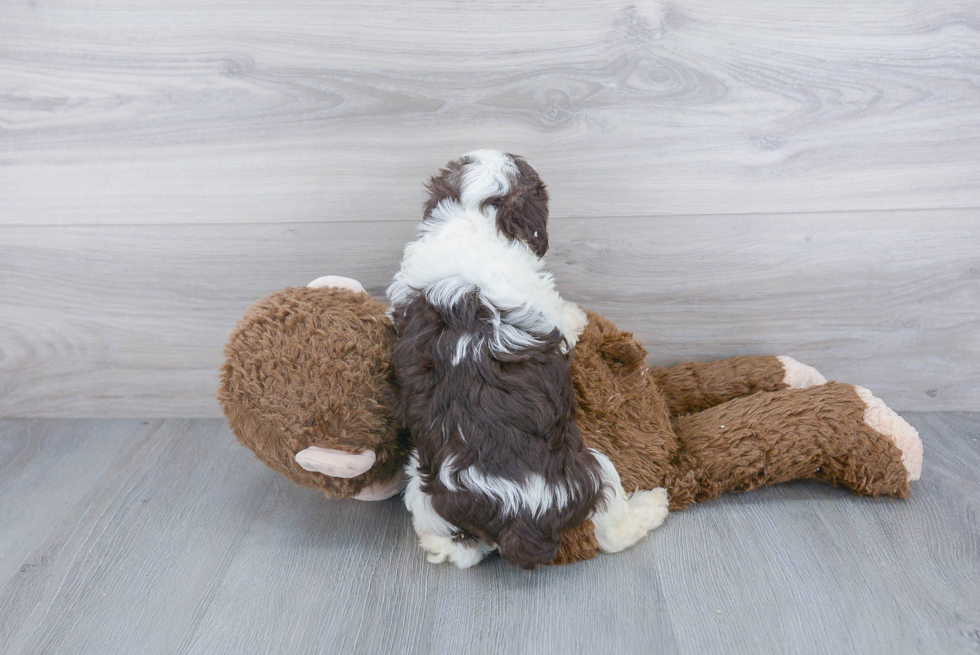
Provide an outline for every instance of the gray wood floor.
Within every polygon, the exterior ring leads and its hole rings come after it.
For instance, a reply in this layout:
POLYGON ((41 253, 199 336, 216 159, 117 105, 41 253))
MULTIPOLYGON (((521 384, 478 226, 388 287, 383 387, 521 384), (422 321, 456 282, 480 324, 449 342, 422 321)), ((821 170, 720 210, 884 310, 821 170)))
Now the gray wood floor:
POLYGON ((220 420, 0 420, 0 653, 572 653, 576 652, 803 653, 964 653, 980 651, 980 481, 980 413, 909 413, 905 417, 919 429, 927 452, 923 477, 907 501, 859 498, 817 483, 797 483, 724 498, 670 516, 662 528, 629 551, 570 566, 523 572, 495 559, 468 571, 427 564, 416 546, 407 513, 397 498, 377 504, 327 500, 272 473, 236 444, 220 420))

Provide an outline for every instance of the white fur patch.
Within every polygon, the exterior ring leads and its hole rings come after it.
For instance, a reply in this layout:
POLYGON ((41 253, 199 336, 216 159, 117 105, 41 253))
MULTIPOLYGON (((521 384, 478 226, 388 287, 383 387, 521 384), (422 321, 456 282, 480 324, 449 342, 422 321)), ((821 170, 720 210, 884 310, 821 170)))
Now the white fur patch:
POLYGON ((511 157, 502 152, 493 150, 476 150, 463 155, 474 161, 464 167, 463 180, 460 191, 461 201, 465 207, 478 210, 481 203, 488 198, 505 195, 510 191, 510 180, 519 174, 519 170, 511 157))
POLYGON ((467 355, 468 349, 473 346, 474 357, 478 353, 478 349, 480 345, 480 341, 473 335, 465 334, 458 339, 453 357, 451 361, 453 366, 459 365, 467 355))
POLYGON ((471 292, 478 291, 482 303, 493 310, 491 348, 503 352, 512 352, 538 343, 537 335, 545 335, 557 328, 572 348, 587 322, 586 314, 574 304, 564 301, 557 292, 553 276, 544 269, 544 261, 519 240, 509 240, 496 229, 496 209, 491 206, 481 212, 480 205, 484 199, 509 192, 510 175, 517 175, 517 170, 510 156, 494 151, 476 151, 467 155, 475 161, 464 166, 460 202, 444 199, 431 211, 428 219, 420 224, 417 239, 406 246, 401 266, 387 292, 392 307, 408 302, 414 293, 424 292, 427 300, 438 307, 451 308, 471 292))
MULTIPOLYGON (((468 467, 458 470, 453 468, 454 458, 451 456, 446 459, 439 473, 439 480, 449 491, 454 492, 463 489, 486 496, 493 499, 500 504, 502 515, 512 516, 522 512, 527 512, 537 518, 550 509, 564 509, 572 499, 582 495, 582 489, 565 485, 550 485, 540 474, 530 474, 524 481, 519 482, 484 473, 473 467, 468 467)), ((595 480, 596 487, 600 481, 595 480)))
POLYGON ((591 517, 595 527, 595 535, 601 549, 605 552, 618 552, 636 543, 651 530, 661 525, 668 514, 668 497, 665 489, 659 488, 649 491, 636 491, 630 495, 626 494, 617 471, 609 458, 594 449, 590 449, 600 463, 606 498, 605 508, 591 517))
POLYGON ((474 565, 495 548, 481 542, 472 544, 455 541, 454 537, 458 530, 434 511, 431 502, 431 497, 421 489, 422 482, 418 472, 418 460, 417 451, 412 451, 407 468, 408 482, 405 492, 405 503, 412 516, 413 526, 420 539, 420 545, 427 553, 427 559, 432 563, 450 562, 461 568, 466 568, 474 565))
POLYGON ((908 423, 882 401, 873 395, 870 390, 860 387, 855 387, 856 392, 866 406, 863 417, 864 422, 879 433, 889 437, 902 453, 901 460, 908 473, 907 479, 912 482, 920 478, 922 468, 923 450, 922 444, 917 430, 908 423))

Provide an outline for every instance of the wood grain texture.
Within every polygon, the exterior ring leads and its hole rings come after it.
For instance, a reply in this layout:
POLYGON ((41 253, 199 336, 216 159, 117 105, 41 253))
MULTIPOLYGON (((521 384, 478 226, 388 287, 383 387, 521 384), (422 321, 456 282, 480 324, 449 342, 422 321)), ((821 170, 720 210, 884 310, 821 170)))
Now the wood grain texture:
POLYGON ((972 653, 980 643, 980 531, 978 527, 979 414, 916 413, 905 415, 921 432, 926 452, 924 473, 908 500, 859 498, 819 483, 796 483, 724 497, 669 516, 664 526, 626 552, 570 566, 524 572, 495 558, 467 571, 426 564, 399 498, 379 503, 328 500, 312 490, 292 486, 235 444, 220 420, 0 421, 0 452, 31 452, 6 461, 1 489, 5 506, 63 504, 60 512, 43 526, 25 512, 3 513, 4 532, 27 546, 6 552, 0 576, 0 648, 7 654, 51 652, 150 653, 558 653, 583 652, 736 653, 972 653), (61 442, 81 461, 101 460, 99 480, 83 467, 57 470, 65 455, 50 445, 61 442))
MULTIPOLYGON (((738 354, 786 354, 816 366, 830 378, 866 386, 897 409, 975 409, 980 407, 980 213, 971 210, 744 217, 624 218, 606 221, 570 219, 553 223, 550 265, 565 296, 633 331, 649 350, 651 364, 717 359, 738 354)), ((381 297, 399 263, 402 245, 413 237, 413 222, 244 225, 140 226, 0 227, 0 416, 219 416, 214 396, 222 346, 236 321, 254 299, 288 285, 301 285, 323 274, 342 274, 360 279, 371 293, 381 297)))
POLYGON ((623 216, 980 207, 980 5, 971 0, 783 2, 753 0, 737 3, 588 0, 571 9, 559 0, 532 3, 267 2, 159 0, 130 4, 33 0, 0 5, 0 223, 9 225, 398 220, 417 215, 423 179, 447 160, 475 147, 496 147, 526 154, 551 186, 556 216, 602 218, 623 216))
MULTIPOLYGON (((15 422, 0 422, 0 578, 5 579, 18 571, 24 572, 47 563, 48 554, 42 552, 36 562, 27 556, 59 521, 83 500, 88 492, 109 469, 134 432, 132 423, 97 424, 93 422, 68 425, 63 421, 36 421, 31 423, 15 422)), ((5 603, 4 597, 0 596, 0 608, 5 603)))
MULTIPOLYGON (((91 455, 104 455, 104 474, 93 484, 85 471, 71 472, 40 491, 24 476, 5 491, 4 502, 16 503, 29 494, 56 495, 80 482, 85 484, 85 493, 63 508, 60 519, 19 558, 23 565, 5 579, 0 591, 0 649, 4 652, 86 652, 99 653, 172 652, 175 641, 193 627, 208 597, 230 563, 230 554, 246 531, 272 481, 270 476, 247 477, 253 463, 241 453, 220 422, 85 422, 74 429, 61 428, 61 438, 78 442, 91 455), (102 447, 113 443, 101 434, 128 431, 125 447, 114 452, 102 447)), ((8 424, 3 437, 16 443, 31 436, 19 433, 9 425, 30 430, 30 423, 8 424)))

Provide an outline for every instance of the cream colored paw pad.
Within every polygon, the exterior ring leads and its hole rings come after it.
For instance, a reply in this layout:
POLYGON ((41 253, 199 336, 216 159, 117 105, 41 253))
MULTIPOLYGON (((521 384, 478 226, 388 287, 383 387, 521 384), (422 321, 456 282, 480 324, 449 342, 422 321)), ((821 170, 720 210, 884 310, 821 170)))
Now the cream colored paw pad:
POLYGON ((778 356, 777 358, 783 366, 785 373, 784 381, 790 389, 800 389, 827 384, 827 379, 813 367, 802 363, 788 356, 778 356))
POLYGON ((855 387, 856 392, 865 404, 864 422, 879 433, 889 437, 902 453, 902 462, 908 473, 908 481, 914 481, 919 479, 922 468, 923 448, 918 432, 908 423, 882 401, 873 395, 867 388, 855 387))

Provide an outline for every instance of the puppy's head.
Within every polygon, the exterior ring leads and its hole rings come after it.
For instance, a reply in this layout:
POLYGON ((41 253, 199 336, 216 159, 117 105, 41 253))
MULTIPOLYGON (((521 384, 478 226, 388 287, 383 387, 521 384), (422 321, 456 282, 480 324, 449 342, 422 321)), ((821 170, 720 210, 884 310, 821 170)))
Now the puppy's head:
POLYGON ((544 184, 537 173, 523 157, 491 150, 477 150, 451 162, 426 184, 429 196, 424 206, 425 219, 443 201, 454 201, 469 209, 476 209, 495 222, 496 229, 507 238, 523 242, 540 258, 548 251, 548 195, 544 184))

